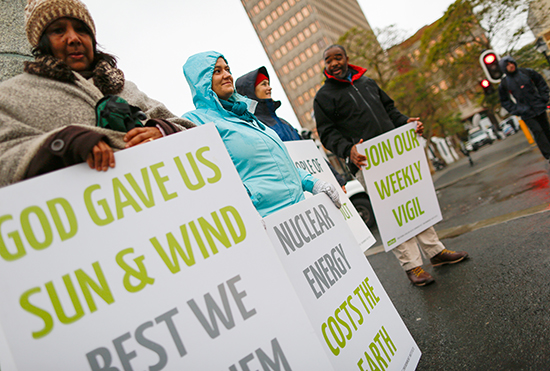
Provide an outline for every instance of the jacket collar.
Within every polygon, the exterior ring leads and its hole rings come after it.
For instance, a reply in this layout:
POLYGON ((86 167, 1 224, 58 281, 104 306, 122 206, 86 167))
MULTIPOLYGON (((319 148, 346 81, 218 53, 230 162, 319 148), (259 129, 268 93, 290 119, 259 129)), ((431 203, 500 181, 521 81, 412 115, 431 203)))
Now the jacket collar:
POLYGON ((349 80, 345 79, 340 79, 333 76, 329 74, 326 70, 325 68, 324 72, 325 76, 330 80, 333 80, 345 83, 349 83, 352 84, 361 77, 362 77, 367 70, 367 69, 359 66, 351 65, 353 64, 348 64, 348 71, 350 71, 352 75, 351 76, 351 83, 349 80))

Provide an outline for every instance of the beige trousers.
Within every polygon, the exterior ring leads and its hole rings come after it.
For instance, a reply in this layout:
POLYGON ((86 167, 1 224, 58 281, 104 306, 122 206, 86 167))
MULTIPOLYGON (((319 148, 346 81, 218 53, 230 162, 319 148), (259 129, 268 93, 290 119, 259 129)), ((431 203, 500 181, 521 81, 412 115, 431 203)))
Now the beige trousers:
MULTIPOLYGON (((422 265, 423 262, 418 244, 428 259, 429 259, 438 254, 446 248, 444 246, 440 241, 434 228, 430 226, 429 228, 403 243, 392 250, 392 251, 399 261, 403 269, 406 271, 422 265)), ((356 178, 362 185, 366 191, 366 185, 363 174, 360 171, 355 174, 356 178)))

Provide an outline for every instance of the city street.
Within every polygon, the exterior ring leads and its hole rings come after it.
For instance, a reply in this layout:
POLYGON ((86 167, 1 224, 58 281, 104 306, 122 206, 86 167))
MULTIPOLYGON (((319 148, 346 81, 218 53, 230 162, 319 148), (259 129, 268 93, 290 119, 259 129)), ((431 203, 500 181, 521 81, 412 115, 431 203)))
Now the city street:
POLYGON ((434 226, 448 249, 469 251, 470 259, 457 265, 450 265, 433 268, 425 258, 424 269, 434 276, 436 283, 425 287, 414 287, 409 281, 393 255, 376 246, 367 251, 368 259, 422 352, 418 370, 550 370, 550 301, 550 246, 548 239, 550 228, 550 205, 549 167, 536 146, 529 145, 521 132, 471 153, 475 165, 471 167, 465 157, 433 175, 444 220, 434 226))

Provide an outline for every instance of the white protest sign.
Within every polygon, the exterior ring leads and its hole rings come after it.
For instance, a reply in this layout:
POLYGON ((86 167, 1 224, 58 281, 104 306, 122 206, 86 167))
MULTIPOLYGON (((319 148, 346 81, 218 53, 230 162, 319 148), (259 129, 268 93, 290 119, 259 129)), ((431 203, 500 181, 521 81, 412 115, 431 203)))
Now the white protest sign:
POLYGON ((415 132, 416 123, 410 123, 378 136, 372 139, 357 145, 358 152, 366 156, 366 165, 362 170, 375 214, 382 241, 386 251, 388 251, 422 232, 442 219, 438 201, 424 150, 415 132))
POLYGON ((2 371, 59 370, 248 370, 333 370, 281 265, 259 218, 214 126, 207 125, 116 153, 116 168, 105 172, 93 171, 83 164, 0 189, 0 321, 5 339, 0 339, 0 365, 2 371))
MULTIPOLYGON (((290 141, 284 142, 290 155, 294 162, 296 167, 305 170, 317 178, 334 185, 338 191, 342 206, 340 211, 351 230, 357 242, 363 251, 365 251, 374 244, 376 240, 347 196, 343 191, 329 167, 326 161, 313 141, 309 140, 303 140, 299 141, 290 141)), ((309 193, 305 193, 306 198, 313 196, 309 193)))
POLYGON ((329 359, 336 370, 414 370, 420 358, 420 351, 364 255, 354 239, 339 212, 326 195, 320 194, 264 218, 270 238, 304 307, 329 359))

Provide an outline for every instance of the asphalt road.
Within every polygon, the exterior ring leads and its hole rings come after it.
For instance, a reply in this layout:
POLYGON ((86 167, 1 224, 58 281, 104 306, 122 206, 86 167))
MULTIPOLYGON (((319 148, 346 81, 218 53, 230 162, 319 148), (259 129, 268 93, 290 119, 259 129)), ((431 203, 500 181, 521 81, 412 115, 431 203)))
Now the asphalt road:
POLYGON ((550 201, 549 166, 536 147, 529 146, 523 134, 519 133, 472 153, 474 167, 470 166, 466 158, 433 175, 444 220, 435 226, 447 249, 469 251, 470 259, 459 264, 434 268, 425 260, 424 269, 432 274, 436 280, 434 284, 424 287, 411 286, 393 253, 372 253, 367 257, 423 354, 417 370, 550 370, 550 244, 548 240, 550 229, 550 201))

